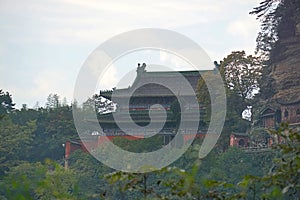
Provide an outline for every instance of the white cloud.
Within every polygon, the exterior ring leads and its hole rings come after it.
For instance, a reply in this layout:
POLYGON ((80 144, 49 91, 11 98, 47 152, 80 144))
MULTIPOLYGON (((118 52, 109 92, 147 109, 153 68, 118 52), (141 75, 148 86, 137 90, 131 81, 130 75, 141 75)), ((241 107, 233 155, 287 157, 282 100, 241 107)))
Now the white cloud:
POLYGON ((259 24, 257 20, 252 16, 246 16, 248 17, 241 18, 231 22, 228 26, 227 28, 227 32, 232 35, 235 36, 239 37, 243 37, 243 39, 248 38, 253 36, 253 33, 257 33, 259 28, 259 24))
MULTIPOLYGON (((230 11, 237 2, 225 1, 220 2, 216 0, 210 1, 206 0, 198 1, 161 1, 151 0, 137 1, 133 0, 127 1, 102 1, 94 0, 90 1, 80 0, 32 1, 25 2, 19 1, 6 1, 0 10, 7 13, 18 15, 20 21, 24 21, 27 26, 23 27, 29 30, 30 34, 25 37, 19 37, 19 39, 25 39, 30 42, 35 41, 43 42, 47 44, 52 43, 56 44, 63 43, 75 43, 94 42, 102 41, 115 34, 137 28, 144 27, 157 27, 173 29, 177 27, 186 26, 196 24, 203 24, 212 23, 217 20, 229 19, 232 15, 230 11), (222 12, 226 9, 226 13, 222 12)), ((15 31, 19 31, 18 27, 14 27, 15 31)))
POLYGON ((72 99, 72 93, 73 91, 71 89, 73 85, 73 82, 70 82, 70 80, 67 76, 63 76, 63 74, 67 74, 66 70, 57 71, 51 70, 46 70, 36 73, 36 77, 33 81, 36 87, 28 89, 27 94, 28 94, 35 97, 42 96, 45 98, 51 93, 56 93, 60 95, 62 97, 67 97, 67 99, 72 99))
MULTIPOLYGON (((44 106, 47 97, 50 93, 54 94, 58 94, 61 98, 62 101, 65 96, 70 102, 73 98, 72 89, 74 84, 70 78, 71 77, 63 76, 63 74, 67 74, 66 70, 52 70, 48 69, 43 71, 35 72, 35 75, 32 81, 32 85, 23 86, 15 85, 12 83, 1 83, 1 87, 4 91, 8 91, 12 96, 13 101, 17 103, 16 108, 20 108, 22 104, 26 104, 30 107, 33 107, 38 100, 40 106, 44 106)), ((12 82, 17 82, 17 80, 12 80, 12 82)))
MULTIPOLYGON (((1 72, 14 67, 18 69, 26 64, 27 74, 36 74, 35 78, 24 76, 24 83, 28 84, 21 87, 14 80, 8 81, 5 85, 13 95, 17 97, 19 102, 40 100, 46 98, 49 93, 57 93, 70 99, 72 98, 72 88, 76 77, 70 74, 67 68, 59 71, 58 67, 73 66, 78 62, 78 67, 83 60, 78 59, 81 49, 92 49, 104 41, 117 34, 134 29, 148 27, 162 28, 174 30, 186 35, 190 35, 192 39, 198 42, 204 41, 205 47, 211 56, 218 60, 221 55, 229 54, 233 50, 250 49, 255 46, 255 39, 257 27, 254 17, 247 17, 248 13, 261 0, 192 0, 186 1, 176 0, 172 1, 150 0, 107 1, 101 0, 30 0, 26 1, 16 0, 2 0, 0 4, 1 19, 0 36, 0 41, 3 45, 0 50, 0 55, 5 53, 5 60, 1 61, 1 72), (55 54, 53 49, 61 48, 62 46, 67 52, 61 56, 63 61, 57 59, 49 60, 52 56, 37 56, 34 61, 25 55, 17 57, 11 52, 13 48, 18 48, 22 52, 32 54, 39 51, 48 55, 55 54), (35 66, 41 64, 48 63, 37 74, 35 66), (189 30, 185 27, 194 27, 189 30), (237 38, 233 42, 232 38, 237 38)), ((111 88, 115 86, 121 69, 112 66, 103 76, 101 81, 104 88, 111 88)), ((159 57, 162 63, 167 62, 180 69, 186 63, 178 57, 161 54, 159 57)), ((140 62, 148 62, 152 58, 146 59, 142 58, 140 62)), ((129 64, 136 64, 137 58, 129 64)))
POLYGON ((183 59, 173 54, 161 50, 159 56, 160 54, 160 59, 161 65, 164 65, 171 68, 171 69, 175 71, 180 70, 194 70, 194 68, 188 63, 183 59))
POLYGON ((97 84, 99 88, 99 90, 110 89, 111 89, 116 86, 118 82, 117 75, 117 71, 115 66, 113 65, 111 65, 105 72, 103 75, 104 76, 99 77, 99 84, 97 84))
POLYGON ((213 63, 209 56, 206 52, 193 51, 189 50, 184 50, 184 53, 188 55, 201 66, 193 66, 188 62, 184 59, 189 59, 187 58, 181 58, 181 57, 171 53, 169 53, 165 51, 160 51, 160 61, 167 66, 169 66, 173 68, 171 69, 176 71, 185 70, 199 70, 197 69, 203 70, 212 69, 214 68, 213 63))

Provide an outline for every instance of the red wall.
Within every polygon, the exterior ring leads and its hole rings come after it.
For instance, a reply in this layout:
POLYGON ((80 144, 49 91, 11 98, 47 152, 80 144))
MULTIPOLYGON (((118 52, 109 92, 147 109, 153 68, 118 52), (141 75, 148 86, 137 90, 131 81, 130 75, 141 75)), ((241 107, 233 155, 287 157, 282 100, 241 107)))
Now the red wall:
POLYGON ((81 143, 77 144, 72 143, 71 141, 67 141, 65 144, 65 158, 67 159, 70 155, 71 153, 79 149, 82 149, 82 147, 81 143))
POLYGON ((231 134, 230 137, 230 146, 240 146, 239 143, 242 139, 244 141, 244 145, 242 146, 247 147, 248 147, 249 142, 250 140, 247 136, 243 136, 231 134))

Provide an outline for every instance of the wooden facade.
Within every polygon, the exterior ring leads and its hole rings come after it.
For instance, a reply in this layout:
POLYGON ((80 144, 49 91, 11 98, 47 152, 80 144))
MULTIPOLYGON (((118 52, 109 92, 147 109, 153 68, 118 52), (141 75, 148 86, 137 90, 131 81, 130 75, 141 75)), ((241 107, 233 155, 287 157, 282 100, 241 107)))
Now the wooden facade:
POLYGON ((300 122, 300 102, 295 103, 287 104, 281 106, 281 110, 282 122, 285 122, 291 124, 299 124, 300 122))
MULTIPOLYGON (((261 126, 266 129, 268 130, 273 129, 277 129, 280 125, 280 123, 287 123, 291 126, 294 126, 299 127, 300 123, 300 101, 290 103, 282 102, 271 105, 268 105, 261 111, 260 116, 261 126)), ((274 143, 281 143, 285 140, 281 137, 273 136, 269 136, 268 141, 267 146, 271 146, 274 143)))
MULTIPOLYGON (((175 105, 179 101, 178 96, 183 103, 184 101, 184 108, 180 108, 182 112, 188 112, 188 117, 184 118, 185 124, 193 123, 196 120, 201 121, 198 128, 192 132, 189 129, 183 132, 191 132, 191 134, 198 134, 199 130, 205 129, 203 120, 195 117, 200 114, 202 118, 205 114, 205 108, 199 104, 195 96, 193 95, 186 89, 181 81, 183 77, 185 79, 195 95, 198 81, 201 77, 200 73, 207 72, 205 71, 146 71, 146 65, 144 64, 137 67, 137 75, 132 85, 127 88, 115 89, 111 91, 100 91, 100 96, 111 100, 117 104, 117 109, 113 116, 118 116, 118 123, 122 123, 126 127, 130 127, 131 120, 132 120, 138 125, 142 127, 147 126, 150 122, 149 112, 154 116, 156 120, 150 120, 154 128, 145 130, 143 132, 158 132, 162 135, 175 135, 178 127, 178 121, 175 116, 177 116, 179 111, 174 110, 175 105), (164 121, 164 127, 160 131, 155 129, 155 124, 160 124, 164 121), (166 86, 171 86, 177 89, 176 95, 166 86), (128 119, 127 112, 129 111, 131 119, 128 119), (168 118, 163 117, 166 113, 168 118), (196 113, 200 110, 201 113, 196 113)), ((105 135, 126 135, 124 131, 120 130, 114 120, 111 112, 103 115, 99 116, 99 122, 105 135)), ((144 135, 139 131, 130 129, 125 131, 134 135, 144 135)))
POLYGON ((281 114, 280 107, 274 106, 269 106, 269 105, 265 107, 260 113, 261 124, 259 125, 267 129, 271 129, 276 128, 281 121, 281 114))
POLYGON ((276 106, 267 106, 261 111, 260 116, 261 122, 261 126, 267 129, 274 129, 278 127, 280 123, 285 122, 283 123, 288 123, 291 125, 295 125, 300 124, 300 100, 299 102, 291 103, 286 103, 276 104, 276 106))
POLYGON ((181 138, 183 143, 191 140, 196 137, 203 138, 206 133, 206 128, 202 119, 205 114, 205 107, 199 104, 195 96, 191 94, 183 87, 184 84, 180 82, 178 77, 184 78, 192 89, 195 95, 198 81, 201 77, 200 73, 206 72, 204 71, 165 71, 147 72, 145 64, 138 66, 136 78, 131 86, 127 88, 100 91, 100 96, 110 100, 117 104, 117 108, 115 113, 107 113, 99 115, 97 120, 85 120, 86 123, 100 124, 101 128, 99 135, 94 135, 89 138, 78 142, 70 141, 66 142, 65 149, 65 159, 68 159, 70 154, 78 149, 91 152, 105 142, 120 137, 132 140, 143 139, 147 133, 155 132, 163 136, 165 144, 169 143, 177 133, 178 125, 178 121, 175 116, 180 112, 173 109, 178 100, 178 95, 184 103, 184 108, 180 108, 182 112, 188 112, 187 118, 183 119, 187 127, 181 132, 182 136, 181 138), (160 130, 156 130, 155 125, 151 128, 143 129, 150 121, 149 112, 155 116, 155 120, 151 120, 151 123, 155 123, 160 124, 164 121, 164 127, 160 130), (129 130, 121 130, 118 126, 114 119, 117 114, 118 118, 118 123, 122 123, 129 130), (179 88, 178 94, 174 94, 171 90, 163 85, 172 85, 172 87, 179 88), (135 130, 129 127, 132 120, 142 128, 135 130), (189 125, 196 121, 199 126, 191 129, 189 125), (163 114, 167 114, 167 118, 163 117, 159 118, 163 114), (128 119, 127 112, 129 111, 131 119, 128 119), (159 107, 155 106, 157 104, 161 105, 159 107), (195 117, 200 115, 200 119, 195 117), (130 132, 130 135, 125 134, 130 132))

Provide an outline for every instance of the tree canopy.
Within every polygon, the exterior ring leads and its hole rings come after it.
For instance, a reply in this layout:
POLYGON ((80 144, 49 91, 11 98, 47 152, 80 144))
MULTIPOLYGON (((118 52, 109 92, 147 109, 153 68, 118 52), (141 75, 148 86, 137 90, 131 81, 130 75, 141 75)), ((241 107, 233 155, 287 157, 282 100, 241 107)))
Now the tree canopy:
POLYGON ((0 89, 0 119, 6 114, 13 110, 14 109, 14 105, 15 105, 12 100, 11 96, 8 92, 4 93, 4 91, 0 89))

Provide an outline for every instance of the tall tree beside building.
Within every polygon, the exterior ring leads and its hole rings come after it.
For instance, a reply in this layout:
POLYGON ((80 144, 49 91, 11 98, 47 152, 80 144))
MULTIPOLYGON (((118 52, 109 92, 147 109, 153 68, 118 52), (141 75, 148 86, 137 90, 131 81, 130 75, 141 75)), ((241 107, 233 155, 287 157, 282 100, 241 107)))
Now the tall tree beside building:
MULTIPOLYGON (((220 68, 220 73, 223 79, 226 91, 227 103, 227 113, 225 123, 222 134, 220 140, 220 144, 223 148, 227 148, 229 143, 229 135, 233 132, 245 132, 249 125, 248 121, 242 119, 242 112, 248 107, 246 106, 251 106, 253 102, 254 92, 258 90, 258 84, 261 74, 261 60, 257 57, 251 56, 246 56, 245 51, 234 51, 224 59, 218 67, 220 68)), ((197 86, 197 93, 198 101, 206 106, 207 113, 206 122, 209 125, 210 117, 210 103, 211 105, 210 96, 207 87, 204 80, 200 79, 197 86)), ((214 79, 216 75, 214 72, 207 72, 206 77, 214 79)))
POLYGON ((229 90, 230 90, 235 94, 241 98, 244 103, 249 104, 249 101, 254 98, 255 92, 258 92, 259 87, 258 83, 261 76, 261 67, 262 63, 259 57, 256 57, 251 55, 247 56, 244 51, 234 51, 230 54, 221 62, 220 71, 224 79, 224 81, 229 90))

